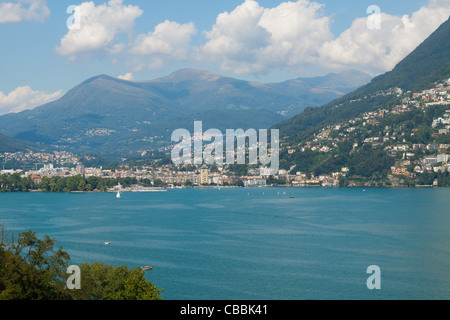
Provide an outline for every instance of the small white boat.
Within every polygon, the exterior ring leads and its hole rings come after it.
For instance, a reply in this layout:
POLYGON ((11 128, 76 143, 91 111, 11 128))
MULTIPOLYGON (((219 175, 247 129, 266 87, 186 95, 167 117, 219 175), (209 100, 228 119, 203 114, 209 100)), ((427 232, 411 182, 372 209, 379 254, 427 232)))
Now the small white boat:
POLYGON ((150 266, 145 266, 141 267, 141 270, 145 271, 148 270, 152 270, 152 267, 150 266))
POLYGON ((108 241, 104 243, 106 244, 104 245, 110 245, 112 243, 108 241))
POLYGON ((121 196, 120 191, 119 191, 116 196, 116 198, 120 198, 121 196))

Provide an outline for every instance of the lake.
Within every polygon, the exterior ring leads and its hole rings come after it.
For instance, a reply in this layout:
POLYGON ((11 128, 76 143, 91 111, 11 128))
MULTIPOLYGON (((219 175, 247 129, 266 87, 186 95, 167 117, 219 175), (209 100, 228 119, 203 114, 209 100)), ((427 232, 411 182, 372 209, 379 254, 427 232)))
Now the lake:
POLYGON ((135 267, 150 265, 154 269, 146 272, 146 278, 164 290, 162 297, 166 300, 242 300, 376 299, 450 299, 450 189, 381 189, 285 188, 199 188, 193 189, 173 189, 166 192, 126 193, 119 199, 112 193, 53 194, 49 193, 0 193, 0 220, 10 232, 37 231, 41 237, 46 233, 71 255, 71 264, 94 262, 135 267), (368 277, 367 268, 373 265, 379 266, 381 273, 381 290, 369 290, 366 284, 368 277))

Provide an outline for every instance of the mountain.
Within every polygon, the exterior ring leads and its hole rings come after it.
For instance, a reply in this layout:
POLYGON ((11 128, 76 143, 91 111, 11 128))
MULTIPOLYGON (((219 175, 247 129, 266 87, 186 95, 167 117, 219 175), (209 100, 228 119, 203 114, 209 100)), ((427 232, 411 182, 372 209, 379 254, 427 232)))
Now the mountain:
POLYGON ((430 86, 436 81, 442 80, 450 71, 450 63, 449 59, 450 47, 450 18, 445 22, 431 35, 403 60, 391 71, 377 77, 373 79, 371 83, 357 91, 356 94, 362 94, 379 90, 384 90, 395 87, 401 88, 405 91, 412 90, 416 91, 430 86))
POLYGON ((297 183, 306 185, 310 183, 346 186, 450 186, 450 37, 450 18, 403 60, 391 71, 377 77, 368 84, 321 107, 306 109, 300 114, 273 127, 279 129, 282 137, 280 155, 280 167, 295 175, 297 183))
POLYGON ((371 82, 329 103, 317 108, 308 108, 303 112, 290 119, 275 125, 283 136, 291 136, 324 124, 335 123, 348 119, 355 115, 371 110, 392 100, 393 96, 375 96, 375 93, 397 87, 405 91, 411 90, 416 91, 432 85, 436 81, 442 80, 450 75, 450 19, 445 22, 411 53, 395 66, 393 70, 374 78, 371 82))
POLYGON ((317 93, 322 94, 318 100, 323 100, 323 95, 328 94, 330 98, 343 95, 350 90, 352 91, 369 82, 371 78, 365 73, 357 71, 344 71, 339 73, 331 73, 325 76, 321 76, 309 78, 299 78, 282 82, 280 83, 270 84, 270 86, 280 91, 299 98, 304 99, 309 96, 311 100, 317 99, 317 93))
POLYGON ((12 153, 22 151, 29 149, 33 148, 32 147, 31 143, 29 143, 11 138, 2 134, 0 134, 0 153, 8 152, 12 153))
POLYGON ((34 109, 15 114, 7 114, 0 117, 0 133, 6 133, 14 138, 47 145, 54 145, 79 152, 90 152, 115 154, 167 145, 174 129, 181 128, 191 129, 195 120, 203 120, 204 127, 216 128, 222 130, 229 128, 266 128, 304 110, 305 106, 322 104, 346 93, 371 79, 368 75, 357 72, 330 75, 322 77, 297 79, 280 84, 267 84, 245 81, 219 75, 205 70, 183 69, 164 77, 148 81, 135 82, 122 80, 105 75, 96 76, 83 82, 69 91, 60 99, 34 109))

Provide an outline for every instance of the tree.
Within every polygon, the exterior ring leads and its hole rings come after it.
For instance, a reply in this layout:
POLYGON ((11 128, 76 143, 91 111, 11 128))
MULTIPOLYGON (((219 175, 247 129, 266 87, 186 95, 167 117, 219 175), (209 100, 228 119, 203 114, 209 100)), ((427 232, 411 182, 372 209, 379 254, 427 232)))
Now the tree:
POLYGON ((74 299, 79 300, 161 300, 160 294, 161 290, 145 279, 144 272, 139 269, 130 269, 126 266, 120 266, 116 267, 97 262, 92 264, 84 263, 80 266, 81 272, 81 289, 73 292, 74 299))
POLYGON ((189 187, 193 186, 193 184, 191 180, 186 180, 188 181, 184 182, 184 186, 189 187))
POLYGON ((41 191, 48 192, 50 191, 50 179, 47 177, 43 177, 38 187, 41 191))
POLYGON ((234 186, 240 187, 244 187, 244 182, 241 180, 237 180, 234 184, 234 186))
POLYGON ((160 179, 155 179, 153 182, 154 186, 157 187, 163 187, 165 186, 164 182, 160 179))
POLYGON ((80 180, 79 184, 78 182, 78 188, 77 186, 78 191, 85 191, 86 184, 84 180, 80 180))
POLYGON ((125 300, 161 300, 160 294, 161 290, 145 279, 144 271, 137 269, 130 269, 125 266, 115 267, 96 262, 91 264, 85 263, 81 264, 81 290, 67 290, 66 283, 68 277, 67 270, 70 259, 69 254, 60 248, 56 250, 54 246, 56 241, 45 234, 43 241, 38 238, 36 232, 30 231, 19 234, 17 240, 7 234, 4 226, 0 224, 0 300, 125 300))
POLYGON ((88 178, 87 179, 87 184, 91 186, 92 190, 93 190, 97 189, 98 183, 99 185, 99 180, 102 180, 98 177, 92 176, 88 178))
POLYGON ((21 300, 45 300, 70 299, 70 294, 65 288, 65 282, 64 278, 70 256, 60 248, 55 251, 54 247, 55 241, 46 235, 43 240, 38 239, 35 232, 30 231, 19 234, 17 241, 9 239, 3 225, 1 229, 0 258, 0 300, 10 299, 21 300))

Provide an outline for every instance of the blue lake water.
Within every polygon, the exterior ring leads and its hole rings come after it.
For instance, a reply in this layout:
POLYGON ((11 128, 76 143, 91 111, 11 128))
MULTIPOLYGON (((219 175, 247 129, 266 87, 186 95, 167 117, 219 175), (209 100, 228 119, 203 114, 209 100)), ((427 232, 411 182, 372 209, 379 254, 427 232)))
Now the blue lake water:
POLYGON ((154 269, 146 272, 147 278, 165 291, 161 294, 165 300, 242 300, 369 299, 450 299, 450 189, 338 189, 316 188, 220 188, 222 189, 177 189, 166 192, 124 193, 119 200, 111 193, 57 194, 35 193, 0 193, 0 220, 10 232, 37 231, 41 236, 47 234, 58 241, 57 246, 62 246, 71 256, 71 264, 96 261, 114 265, 127 265, 131 267, 151 265, 154 269), (381 268, 381 290, 369 290, 366 285, 367 267, 375 264, 381 268), (104 241, 110 241, 112 245, 106 246, 104 241))

